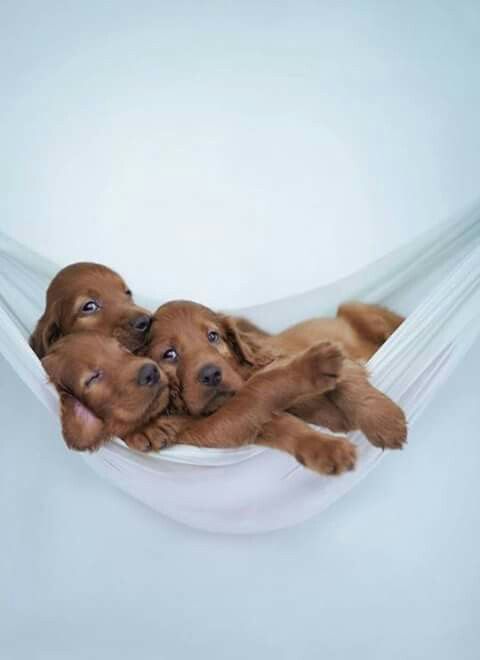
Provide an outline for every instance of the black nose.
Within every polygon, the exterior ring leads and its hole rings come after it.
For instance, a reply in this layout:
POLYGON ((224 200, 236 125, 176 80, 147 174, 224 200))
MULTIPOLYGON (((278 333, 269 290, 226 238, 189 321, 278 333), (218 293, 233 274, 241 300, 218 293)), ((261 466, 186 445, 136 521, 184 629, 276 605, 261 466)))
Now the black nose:
POLYGON ((206 365, 200 369, 198 376, 199 382, 207 386, 212 387, 218 386, 222 380, 222 373, 220 368, 214 365, 206 365))
POLYGON ((150 327, 152 320, 148 315, 141 315, 130 322, 131 326, 136 330, 143 333, 147 332, 150 327))
POLYGON ((138 384, 142 386, 150 386, 157 385, 160 380, 160 376, 159 371, 155 364, 151 363, 143 364, 138 373, 137 380, 138 384))

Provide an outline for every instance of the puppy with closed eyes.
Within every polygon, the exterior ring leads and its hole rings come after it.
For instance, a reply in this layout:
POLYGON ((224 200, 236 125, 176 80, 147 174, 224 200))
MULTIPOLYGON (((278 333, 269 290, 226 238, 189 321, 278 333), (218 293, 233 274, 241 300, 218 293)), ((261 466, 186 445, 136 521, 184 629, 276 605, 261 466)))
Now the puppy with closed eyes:
POLYGON ((68 447, 80 451, 93 451, 115 436, 122 436, 132 448, 139 449, 134 440, 128 441, 129 434, 166 409, 169 401, 169 390, 166 376, 156 364, 148 358, 135 356, 119 344, 115 339, 93 332, 77 332, 58 340, 42 360, 43 366, 60 397, 60 412, 63 436, 68 447))

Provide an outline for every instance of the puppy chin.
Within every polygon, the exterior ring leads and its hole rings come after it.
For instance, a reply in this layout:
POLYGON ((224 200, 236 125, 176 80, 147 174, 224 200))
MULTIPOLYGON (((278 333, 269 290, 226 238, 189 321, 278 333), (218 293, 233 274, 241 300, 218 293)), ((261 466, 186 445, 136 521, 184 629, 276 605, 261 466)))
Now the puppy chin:
POLYGON ((203 409, 199 414, 203 416, 207 416, 212 414, 220 408, 235 394, 235 390, 225 390, 216 392, 206 404, 203 409))
POLYGON ((164 411, 168 406, 170 397, 169 396, 169 390, 167 386, 160 391, 157 401, 154 405, 155 410, 155 414, 158 414, 164 411))
POLYGON ((148 406, 143 416, 143 419, 149 418, 149 419, 164 412, 168 406, 169 402, 169 390, 168 385, 160 388, 148 406))

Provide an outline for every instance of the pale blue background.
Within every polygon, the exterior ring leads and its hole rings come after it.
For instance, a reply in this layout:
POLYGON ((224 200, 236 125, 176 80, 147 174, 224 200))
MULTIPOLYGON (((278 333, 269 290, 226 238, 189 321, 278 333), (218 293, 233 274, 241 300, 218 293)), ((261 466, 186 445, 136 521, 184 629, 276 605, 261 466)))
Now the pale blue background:
MULTIPOLYGON (((47 2, 3 2, 0 7, 0 140, 0 224, 9 233, 61 264, 77 259, 99 259, 119 268, 135 289, 155 297, 190 296, 218 306, 242 306, 304 290, 352 271, 477 200, 480 165, 480 9, 477 2, 134 2, 47 2)), ((0 457, 0 656, 8 660, 71 658, 131 660, 206 658, 268 660, 334 658, 474 660, 480 657, 480 612, 478 371, 480 352, 478 344, 414 430, 407 451, 391 456, 354 491, 317 519, 295 529, 253 538, 214 537, 185 529, 165 520, 103 483, 60 440, 57 424, 0 360, 1 441, 0 457)))

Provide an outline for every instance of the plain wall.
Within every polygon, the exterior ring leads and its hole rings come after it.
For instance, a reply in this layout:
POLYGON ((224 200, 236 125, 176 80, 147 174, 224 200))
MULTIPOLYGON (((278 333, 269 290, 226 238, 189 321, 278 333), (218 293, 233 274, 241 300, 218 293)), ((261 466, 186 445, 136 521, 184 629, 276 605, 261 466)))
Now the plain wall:
POLYGON ((105 2, 31 1, 3 2, 0 9, 0 129, 2 139, 0 221, 6 231, 62 264, 81 259, 107 261, 126 275, 133 289, 157 298, 183 297, 200 299, 213 306, 245 306, 304 290, 352 271, 438 221, 446 220, 479 198, 480 136, 478 125, 480 98, 480 36, 478 3, 432 0, 397 2, 105 2))
MULTIPOLYGON (((0 228, 61 265, 80 259, 100 260, 116 267, 126 276, 133 289, 157 298, 192 297, 216 306, 244 306, 308 289, 352 271, 442 220, 448 220, 479 198, 480 144, 480 5, 468 1, 344 2, 45 2, 3 1, 0 7, 0 228)), ((476 346, 415 428, 406 451, 388 457, 363 483, 321 516, 298 528, 260 537, 234 538, 197 533, 165 520, 103 483, 61 441, 58 426, 2 360, 0 364, 1 437, 0 448, 0 656, 6 660, 69 659, 133 660, 205 658, 265 660, 306 659, 478 660, 480 612, 478 372, 480 345, 476 346)))

